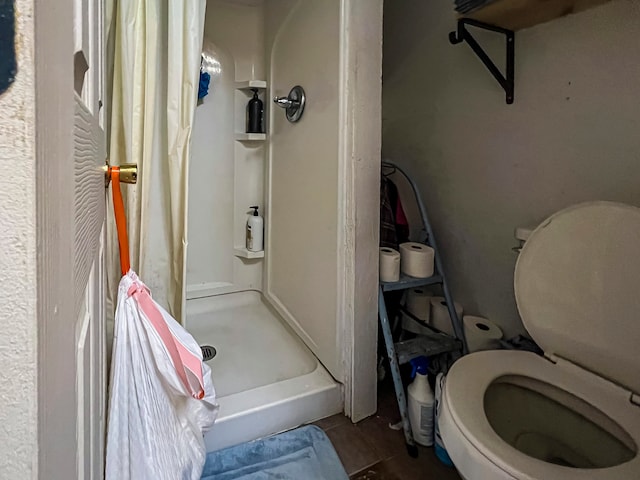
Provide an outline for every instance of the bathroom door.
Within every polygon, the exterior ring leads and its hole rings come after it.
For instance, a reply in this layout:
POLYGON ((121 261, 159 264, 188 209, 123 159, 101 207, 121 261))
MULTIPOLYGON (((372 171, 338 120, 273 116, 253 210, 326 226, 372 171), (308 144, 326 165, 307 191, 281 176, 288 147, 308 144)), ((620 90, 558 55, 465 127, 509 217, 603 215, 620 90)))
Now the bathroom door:
POLYGON ((41 257, 38 292, 39 316, 39 478, 97 480, 104 477, 104 447, 106 408, 104 251, 106 199, 103 168, 106 158, 103 104, 104 48, 103 28, 104 0, 61 0, 57 2, 42 2, 36 9, 36 80, 37 116, 36 127, 41 159, 38 210, 39 253, 41 257))
POLYGON ((342 360, 339 315, 344 276, 339 274, 341 259, 345 249, 340 247, 344 203, 340 198, 339 136, 340 114, 340 29, 341 2, 333 0, 315 0, 311 2, 298 2, 278 30, 271 50, 270 96, 286 96, 293 86, 301 85, 307 93, 307 106, 301 120, 294 124, 287 122, 283 110, 270 104, 268 173, 266 223, 266 266, 265 287, 266 296, 335 378, 342 383, 345 374, 342 360))
POLYGON ((98 173, 106 160, 106 138, 103 126, 104 118, 101 106, 104 99, 103 79, 105 58, 103 35, 104 0, 76 0, 74 12, 75 77, 74 169, 75 173, 74 208, 75 245, 74 271, 76 294, 76 355, 77 447, 78 479, 102 479, 104 464, 104 441, 106 416, 105 317, 105 288, 104 255, 106 199, 104 185, 104 176, 98 173))

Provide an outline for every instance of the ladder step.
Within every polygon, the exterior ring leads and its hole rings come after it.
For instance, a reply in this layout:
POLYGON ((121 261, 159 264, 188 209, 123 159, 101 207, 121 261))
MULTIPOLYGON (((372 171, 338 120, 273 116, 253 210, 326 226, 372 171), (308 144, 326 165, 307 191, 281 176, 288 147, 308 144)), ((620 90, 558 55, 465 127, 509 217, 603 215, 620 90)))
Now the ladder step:
POLYGON ((393 291, 437 284, 442 283, 442 278, 440 275, 436 275, 426 278, 419 278, 411 277, 407 275, 401 274, 399 282, 380 282, 383 291, 393 291))
POLYGON ((399 364, 404 364, 419 356, 431 356, 461 349, 461 342, 454 338, 444 334, 432 333, 434 334, 421 335, 414 339, 398 342, 394 344, 399 364))

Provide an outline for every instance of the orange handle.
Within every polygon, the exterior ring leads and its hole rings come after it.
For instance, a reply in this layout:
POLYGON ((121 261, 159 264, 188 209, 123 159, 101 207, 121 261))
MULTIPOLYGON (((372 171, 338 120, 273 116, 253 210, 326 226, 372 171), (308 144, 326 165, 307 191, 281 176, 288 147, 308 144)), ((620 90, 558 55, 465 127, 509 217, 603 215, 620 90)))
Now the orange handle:
POLYGON ((130 265, 129 248, 127 231, 125 210, 120 185, 120 169, 117 165, 109 168, 112 184, 112 191, 115 217, 118 239, 120 254, 121 273, 124 275, 130 270, 130 265))

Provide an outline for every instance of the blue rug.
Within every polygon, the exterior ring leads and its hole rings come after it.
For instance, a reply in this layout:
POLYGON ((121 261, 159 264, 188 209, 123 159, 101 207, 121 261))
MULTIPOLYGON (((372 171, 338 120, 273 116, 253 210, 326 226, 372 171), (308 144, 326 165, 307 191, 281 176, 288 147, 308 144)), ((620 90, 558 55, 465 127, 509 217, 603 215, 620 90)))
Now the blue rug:
POLYGON ((315 426, 306 426, 284 433, 210 453, 208 453, 201 480, 264 480, 269 479, 292 480, 348 480, 348 477, 329 439, 321 429, 315 426))

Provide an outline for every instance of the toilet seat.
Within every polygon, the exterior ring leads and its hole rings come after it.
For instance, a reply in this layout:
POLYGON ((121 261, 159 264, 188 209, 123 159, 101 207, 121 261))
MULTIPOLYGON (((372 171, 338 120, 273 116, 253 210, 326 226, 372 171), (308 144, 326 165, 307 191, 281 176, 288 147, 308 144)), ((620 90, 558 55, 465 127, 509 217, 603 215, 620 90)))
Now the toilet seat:
MULTIPOLYGON (((508 444, 494 431, 487 418, 484 407, 484 396, 490 384, 500 377, 515 376, 541 381, 569 393, 593 406, 625 431, 636 447, 640 447, 640 407, 631 403, 629 392, 568 362, 560 360, 555 364, 549 360, 528 352, 506 351, 487 351, 472 354, 462 358, 454 364, 447 378, 442 407, 451 423, 455 424, 456 434, 466 439, 467 449, 472 447, 486 459, 505 473, 504 478, 539 480, 555 479, 570 480, 626 480, 640 477, 640 455, 625 463, 608 468, 592 469, 571 468, 545 462, 529 456, 508 444)), ((442 432, 447 450, 452 440, 450 424, 442 432)), ((460 444, 462 439, 456 439, 460 444)))
POLYGON ((524 327, 545 353, 562 357, 626 388, 640 395, 640 360, 636 352, 640 343, 640 208, 617 203, 598 201, 576 205, 556 213, 540 224, 530 236, 518 257, 514 274, 514 287, 516 302, 524 327))

